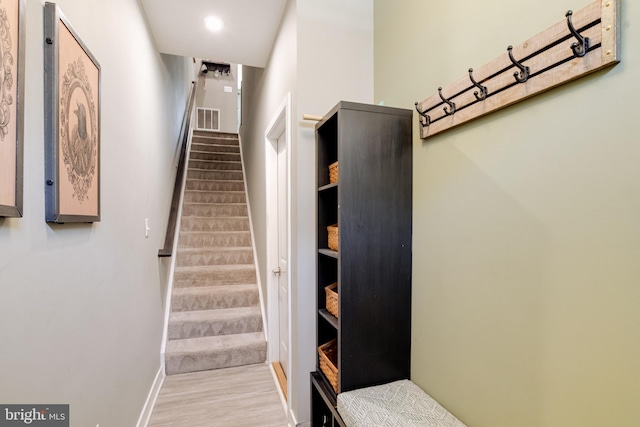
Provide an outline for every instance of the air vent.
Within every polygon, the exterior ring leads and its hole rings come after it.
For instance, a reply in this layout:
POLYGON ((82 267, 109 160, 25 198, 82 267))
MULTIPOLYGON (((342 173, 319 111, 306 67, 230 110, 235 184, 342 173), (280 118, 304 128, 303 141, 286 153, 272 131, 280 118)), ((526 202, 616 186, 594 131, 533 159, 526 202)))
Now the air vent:
POLYGON ((220 114, 220 109, 213 109, 197 107, 197 130, 203 130, 220 131, 220 122, 219 118, 220 114))

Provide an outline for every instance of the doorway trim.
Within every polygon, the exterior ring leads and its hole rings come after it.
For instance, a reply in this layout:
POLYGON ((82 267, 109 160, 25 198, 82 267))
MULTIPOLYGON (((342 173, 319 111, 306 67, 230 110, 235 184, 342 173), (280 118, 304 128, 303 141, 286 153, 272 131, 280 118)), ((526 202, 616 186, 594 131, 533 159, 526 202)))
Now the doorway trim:
POLYGON ((267 314, 268 360, 270 365, 278 360, 280 336, 279 338, 278 284, 271 272, 273 266, 278 266, 278 235, 277 212, 277 185, 276 172, 278 139, 284 135, 286 143, 287 193, 287 201, 286 205, 287 215, 287 258, 289 262, 289 267, 285 273, 289 288, 287 306, 287 310, 289 314, 288 336, 288 359, 287 364, 289 368, 286 395, 290 396, 292 364, 291 329, 291 193, 291 143, 292 139, 291 122, 291 93, 288 92, 265 131, 265 169, 267 233, 266 237, 267 314))

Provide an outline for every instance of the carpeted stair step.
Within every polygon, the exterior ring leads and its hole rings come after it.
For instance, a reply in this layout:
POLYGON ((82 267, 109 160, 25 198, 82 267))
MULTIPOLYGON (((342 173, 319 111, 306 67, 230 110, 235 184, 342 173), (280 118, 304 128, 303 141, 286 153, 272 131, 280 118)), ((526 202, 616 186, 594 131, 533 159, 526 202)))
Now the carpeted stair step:
POLYGON ((220 147, 229 147, 234 149, 233 152, 240 152, 240 147, 238 139, 224 138, 202 138, 200 137, 193 141, 190 148, 192 152, 195 151, 211 151, 210 148, 213 147, 219 148, 220 147))
POLYGON ((231 171, 242 171, 242 163, 239 161, 222 160, 218 159, 218 155, 217 154, 208 159, 191 159, 189 162, 189 168, 203 170, 231 171))
POLYGON ((192 159, 194 155, 198 156, 203 155, 209 153, 230 153, 239 155, 241 151, 238 143, 234 144, 228 144, 230 143, 222 144, 192 144, 191 148, 190 157, 192 159))
POLYGON ((224 368, 265 362, 267 347, 263 332, 254 332, 254 333, 227 335, 168 341, 165 355, 166 373, 170 375, 181 373, 224 368))
POLYGON ((193 248, 216 247, 252 247, 251 235, 249 231, 229 232, 188 232, 184 231, 179 233, 178 248, 193 248))
POLYGON ((250 247, 239 248, 227 247, 219 247, 214 248, 183 248, 178 250, 176 264, 178 267, 187 266, 224 265, 231 265, 248 264, 253 265, 253 249, 250 247))
POLYGON ((209 134, 207 135, 203 133, 199 134, 194 133, 192 140, 192 142, 203 143, 208 144, 215 143, 218 141, 235 141, 236 144, 238 144, 239 138, 238 134, 223 134, 219 133, 213 134, 209 134))
MULTIPOLYGON (((209 156, 208 160, 215 160, 221 162, 232 162, 241 163, 241 157, 239 153, 220 152, 216 152, 212 151, 209 156)), ((195 168, 190 161, 189 168, 195 168)))
POLYGON ((184 203, 182 213, 183 216, 214 217, 231 217, 248 216, 248 212, 246 203, 190 203, 184 203))
POLYGON ((176 288, 197 287, 208 287, 226 285, 232 286, 250 284, 256 284, 256 276, 255 265, 230 265, 208 266, 186 267, 176 267, 174 274, 174 291, 176 288))
POLYGON ((190 160, 211 160, 219 153, 240 154, 239 147, 220 145, 211 147, 211 149, 197 150, 192 149, 190 156, 190 160))
POLYGON ((184 199, 184 203, 206 203, 210 204, 217 203, 246 203, 246 197, 244 192, 234 191, 235 192, 225 191, 202 191, 190 190, 185 192, 184 199))
POLYGON ((216 171, 199 169, 195 169, 189 168, 187 172, 187 179, 196 179, 218 181, 222 180, 243 181, 243 176, 242 171, 216 171))
POLYGON ((235 285, 203 286, 191 287, 181 287, 173 289, 171 311, 188 311, 207 310, 223 308, 249 307, 259 305, 259 294, 256 284, 237 284, 235 285))
POLYGON ((199 191, 218 192, 222 191, 241 192, 244 194, 244 182, 240 180, 236 181, 229 180, 221 181, 202 180, 192 179, 188 179, 186 183, 186 191, 199 191))
POLYGON ((192 217, 183 217, 181 221, 181 230, 190 231, 216 232, 219 231, 249 231, 249 222, 248 217, 228 217, 214 218, 192 217))
POLYGON ((263 330, 262 323, 262 314, 259 306, 253 306, 251 307, 244 307, 224 309, 193 311, 174 312, 170 314, 168 330, 168 339, 183 339, 210 336, 250 333, 253 332, 260 332, 263 330))

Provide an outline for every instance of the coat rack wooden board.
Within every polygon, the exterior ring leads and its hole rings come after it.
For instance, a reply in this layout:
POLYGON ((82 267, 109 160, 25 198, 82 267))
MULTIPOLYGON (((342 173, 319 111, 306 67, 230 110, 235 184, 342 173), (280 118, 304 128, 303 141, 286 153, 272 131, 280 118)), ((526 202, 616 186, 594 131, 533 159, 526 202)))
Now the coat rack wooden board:
POLYGON ((506 52, 488 63, 476 69, 469 69, 468 75, 443 88, 439 88, 437 93, 416 104, 421 126, 421 138, 427 138, 448 129, 503 108, 520 101, 619 62, 619 0, 598 0, 575 13, 568 11, 563 20, 519 45, 510 46, 506 52))

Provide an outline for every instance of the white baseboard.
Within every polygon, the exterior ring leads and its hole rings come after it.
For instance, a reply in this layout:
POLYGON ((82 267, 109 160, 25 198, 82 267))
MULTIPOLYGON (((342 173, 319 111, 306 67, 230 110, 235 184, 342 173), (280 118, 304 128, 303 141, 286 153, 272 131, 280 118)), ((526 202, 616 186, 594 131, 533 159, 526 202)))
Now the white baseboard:
POLYGON ((137 427, 146 427, 150 419, 154 406, 162 385, 164 381, 165 377, 163 366, 161 365, 157 373, 153 383, 148 394, 144 407, 143 407, 139 418, 137 423, 137 427))

